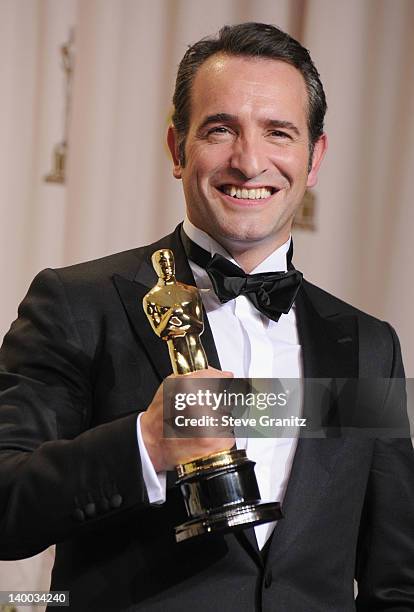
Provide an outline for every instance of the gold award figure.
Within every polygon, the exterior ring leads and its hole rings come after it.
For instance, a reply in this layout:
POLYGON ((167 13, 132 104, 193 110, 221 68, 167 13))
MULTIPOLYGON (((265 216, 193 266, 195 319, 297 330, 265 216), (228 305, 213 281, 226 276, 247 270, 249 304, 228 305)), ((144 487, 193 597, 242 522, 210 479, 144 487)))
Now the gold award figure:
POLYGON ((147 293, 143 299, 143 307, 154 332, 162 339, 167 342, 174 374, 186 374, 209 367, 206 356, 199 337, 204 331, 202 304, 198 288, 176 281, 174 257, 172 251, 168 249, 162 249, 155 252, 152 256, 152 264, 159 278, 156 286, 147 293))

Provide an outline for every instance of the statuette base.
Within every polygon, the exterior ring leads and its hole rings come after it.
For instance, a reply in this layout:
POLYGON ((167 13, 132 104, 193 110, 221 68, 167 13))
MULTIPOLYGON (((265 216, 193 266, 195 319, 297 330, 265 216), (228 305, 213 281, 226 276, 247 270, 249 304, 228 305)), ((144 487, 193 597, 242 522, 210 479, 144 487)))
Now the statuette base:
POLYGON ((181 490, 190 520, 176 527, 175 531, 176 541, 180 542, 200 535, 245 528, 264 523, 279 520, 282 516, 279 502, 263 503, 261 501, 254 470, 255 463, 248 459, 245 450, 232 449, 212 454, 177 466, 178 479, 177 484, 181 490))

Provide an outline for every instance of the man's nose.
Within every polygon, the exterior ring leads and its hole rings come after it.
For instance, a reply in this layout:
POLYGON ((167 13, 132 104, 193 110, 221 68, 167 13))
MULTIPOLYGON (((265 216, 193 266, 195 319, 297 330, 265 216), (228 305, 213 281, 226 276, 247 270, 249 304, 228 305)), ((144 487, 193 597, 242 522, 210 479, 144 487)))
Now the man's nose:
POLYGON ((231 168, 238 170, 248 179, 251 179, 261 174, 268 169, 268 162, 263 149, 263 145, 259 144, 255 139, 240 138, 235 142, 231 157, 230 164, 231 168))

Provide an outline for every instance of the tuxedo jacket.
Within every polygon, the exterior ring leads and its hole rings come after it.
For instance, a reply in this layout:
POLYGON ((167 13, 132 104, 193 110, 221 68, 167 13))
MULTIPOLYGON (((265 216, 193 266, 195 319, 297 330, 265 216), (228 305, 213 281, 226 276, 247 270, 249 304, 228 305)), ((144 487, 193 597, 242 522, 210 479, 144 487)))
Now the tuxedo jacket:
MULTIPOLYGON (((413 453, 408 439, 359 439, 346 436, 299 440, 282 508, 285 517, 278 522, 265 555, 258 551, 253 530, 201 537, 176 544, 173 527, 187 519, 180 491, 169 480, 166 503, 150 506, 142 475, 136 428, 137 413, 146 409, 171 367, 166 344, 153 334, 142 307, 142 298, 157 280, 149 258, 157 248, 171 248, 175 254, 177 280, 195 284, 177 231, 154 244, 79 265, 41 272, 34 280, 2 347, 0 361, 0 559, 15 559, 31 556, 56 542, 56 556, 51 589, 70 591, 70 610, 249 612, 255 610, 286 612, 414 611, 413 453), (359 597, 354 603, 353 578, 358 579, 359 597)), ((404 377, 398 339, 390 326, 359 311, 305 281, 296 297, 296 313, 305 377, 404 377)), ((221 367, 207 319, 202 340, 211 366, 221 367)))

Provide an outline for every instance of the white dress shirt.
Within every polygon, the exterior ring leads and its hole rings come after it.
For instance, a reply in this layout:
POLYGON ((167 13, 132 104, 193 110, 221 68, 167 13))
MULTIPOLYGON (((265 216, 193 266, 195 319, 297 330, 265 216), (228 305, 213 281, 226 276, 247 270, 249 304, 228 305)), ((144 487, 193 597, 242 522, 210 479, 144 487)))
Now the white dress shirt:
MULTIPOLYGON (((287 315, 282 314, 277 323, 261 314, 245 296, 240 296, 224 304, 220 303, 212 287, 211 282, 205 270, 193 262, 189 261, 197 287, 208 291, 202 291, 201 295, 213 336, 222 369, 233 373, 236 378, 301 378, 301 348, 299 343, 294 306, 287 315)), ((236 447, 246 449, 248 457, 256 463, 255 470, 262 501, 282 501, 288 481, 297 444, 297 438, 251 438, 245 439, 236 438, 236 447)), ((144 479, 151 504, 165 502, 166 486, 165 473, 155 473, 141 436, 139 415, 137 422, 137 432, 144 479)), ((218 253, 237 264, 223 248, 207 234, 197 228, 186 217, 183 228, 188 237, 211 254, 218 253)), ((250 272, 287 271, 286 255, 290 245, 290 239, 250 272)), ((260 550, 275 527, 275 522, 254 527, 260 550)))

